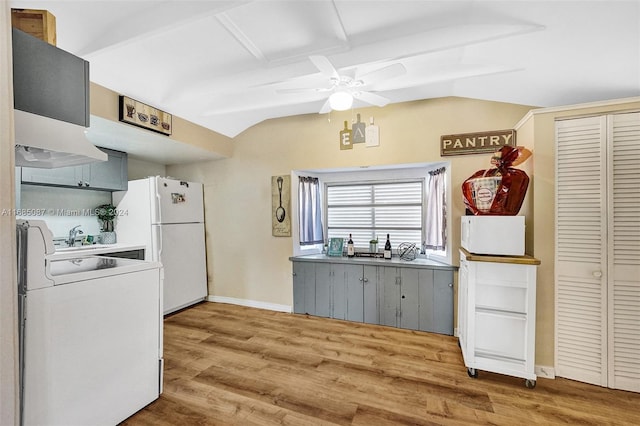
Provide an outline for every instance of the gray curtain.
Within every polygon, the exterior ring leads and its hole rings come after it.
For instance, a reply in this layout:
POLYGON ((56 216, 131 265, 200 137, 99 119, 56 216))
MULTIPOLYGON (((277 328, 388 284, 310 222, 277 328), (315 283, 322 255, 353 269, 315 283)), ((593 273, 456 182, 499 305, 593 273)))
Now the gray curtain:
POLYGON ((426 220, 426 235, 425 248, 435 250, 444 250, 446 245, 446 210, 445 197, 446 193, 445 182, 445 167, 429 172, 427 187, 426 220))
POLYGON ((322 215, 320 195, 320 186, 318 178, 310 177, 299 177, 298 193, 300 245, 308 245, 321 244, 324 242, 323 233, 323 228, 321 219, 322 215))

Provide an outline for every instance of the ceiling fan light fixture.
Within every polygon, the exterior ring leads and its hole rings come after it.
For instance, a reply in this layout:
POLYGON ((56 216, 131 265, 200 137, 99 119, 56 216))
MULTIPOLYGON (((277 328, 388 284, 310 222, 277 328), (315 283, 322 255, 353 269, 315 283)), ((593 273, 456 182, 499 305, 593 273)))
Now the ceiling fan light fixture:
POLYGON ((342 111, 347 110, 351 108, 353 103, 353 96, 349 93, 345 91, 337 91, 330 95, 329 100, 330 105, 332 110, 342 111))

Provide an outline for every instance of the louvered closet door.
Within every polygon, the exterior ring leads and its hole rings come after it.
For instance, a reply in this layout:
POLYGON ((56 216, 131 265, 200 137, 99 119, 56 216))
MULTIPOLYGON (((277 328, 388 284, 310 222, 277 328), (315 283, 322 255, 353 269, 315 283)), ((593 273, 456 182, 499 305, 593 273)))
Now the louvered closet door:
POLYGON ((556 173, 556 310, 555 357, 556 375, 563 377, 603 386, 607 386, 607 307, 606 268, 607 264, 606 221, 606 116, 560 121, 556 123, 556 173))
POLYGON ((609 300, 608 306, 609 310, 609 387, 640 392, 640 113, 609 115, 608 138, 609 142, 608 161, 610 171, 608 184, 609 200, 609 260, 608 264, 609 300))

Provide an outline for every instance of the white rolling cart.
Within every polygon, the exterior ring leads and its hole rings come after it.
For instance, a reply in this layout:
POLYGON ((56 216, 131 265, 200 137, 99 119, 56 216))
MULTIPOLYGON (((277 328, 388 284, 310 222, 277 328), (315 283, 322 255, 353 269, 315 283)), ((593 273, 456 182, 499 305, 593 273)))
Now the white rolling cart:
POLYGON ((534 372, 535 350, 536 280, 536 268, 540 261, 530 256, 501 256, 472 254, 462 248, 460 260, 458 302, 458 338, 469 377, 477 378, 478 370, 482 370, 524 378, 527 388, 535 387, 537 377, 534 372))

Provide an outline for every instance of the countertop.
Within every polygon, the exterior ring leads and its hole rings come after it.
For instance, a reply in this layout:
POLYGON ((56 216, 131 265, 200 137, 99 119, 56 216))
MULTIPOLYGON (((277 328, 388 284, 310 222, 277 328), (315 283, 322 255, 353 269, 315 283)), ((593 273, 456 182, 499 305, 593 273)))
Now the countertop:
POLYGON ((424 258, 418 258, 414 260, 408 261, 395 257, 389 260, 381 258, 361 257, 356 257, 350 258, 342 256, 328 256, 324 254, 314 254, 310 255, 306 255, 290 257, 289 261, 316 262, 355 264, 381 266, 389 266, 415 268, 449 270, 458 270, 457 266, 452 265, 424 258))
POLYGON ((464 255, 467 261, 485 262, 504 263, 518 264, 531 265, 540 265, 541 261, 540 260, 528 255, 520 256, 490 255, 485 255, 473 254, 469 252, 464 248, 460 248, 460 252, 464 255))
POLYGON ((79 246, 73 250, 56 251, 56 252, 47 256, 48 260, 61 260, 104 254, 114 253, 133 250, 145 249, 145 244, 114 243, 116 244, 99 244, 83 246, 79 246))

